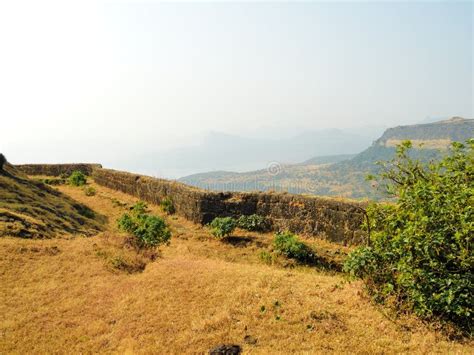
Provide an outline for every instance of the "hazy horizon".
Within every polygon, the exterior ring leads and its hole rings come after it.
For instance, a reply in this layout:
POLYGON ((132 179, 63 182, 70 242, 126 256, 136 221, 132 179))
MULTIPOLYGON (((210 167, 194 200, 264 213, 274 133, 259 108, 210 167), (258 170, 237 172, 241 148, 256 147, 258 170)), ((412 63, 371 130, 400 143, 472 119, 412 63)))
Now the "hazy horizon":
MULTIPOLYGON (((113 3, 29 2, 4 3, 0 5, 0 37, 2 45, 0 60, 0 113, 3 134, 0 149, 13 163, 90 161, 114 168, 132 168, 126 161, 133 157, 196 146, 211 132, 260 139, 285 139, 305 132, 332 129, 375 132, 391 126, 419 123, 430 117, 473 117, 473 6, 471 2, 269 3, 162 3, 149 1, 144 3, 128 2, 113 3)), ((156 172, 169 177, 164 165, 157 162, 156 172)))

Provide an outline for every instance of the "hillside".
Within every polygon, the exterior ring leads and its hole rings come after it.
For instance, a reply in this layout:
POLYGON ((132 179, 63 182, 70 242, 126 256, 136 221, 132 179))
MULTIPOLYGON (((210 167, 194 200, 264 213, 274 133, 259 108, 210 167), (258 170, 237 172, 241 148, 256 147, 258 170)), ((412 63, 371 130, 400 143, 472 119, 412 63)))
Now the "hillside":
MULTIPOLYGON (((80 188, 64 185, 54 188, 60 196, 66 195, 107 217, 105 231, 89 238, 22 239, 9 237, 0 238, 0 335, 0 353, 204 353, 221 343, 241 345, 244 353, 274 354, 288 353, 472 353, 472 341, 454 342, 439 332, 428 327, 413 316, 392 317, 371 301, 360 281, 348 283, 342 274, 334 271, 296 264, 285 258, 266 260, 261 257, 263 251, 271 252, 273 235, 239 231, 226 243, 213 238, 206 227, 194 224, 179 216, 168 216, 156 205, 149 206, 152 213, 163 217, 170 226, 173 235, 170 246, 163 246, 157 254, 138 253, 128 245, 126 236, 117 230, 116 220, 135 203, 137 198, 91 183, 98 193, 87 197, 80 188)), ((321 256, 328 255, 341 261, 350 249, 315 238, 303 238, 321 256)))
POLYGON ((221 172, 211 172, 191 175, 180 179, 184 183, 214 190, 233 190, 238 191, 271 190, 286 191, 297 193, 347 197, 352 198, 381 198, 380 193, 373 189, 365 179, 367 174, 376 170, 375 162, 390 159, 395 154, 395 146, 404 140, 412 140, 415 148, 412 154, 416 157, 422 159, 428 159, 435 158, 454 141, 464 141, 474 136, 474 120, 454 117, 448 120, 431 123, 390 128, 368 148, 354 156, 337 155, 328 157, 316 157, 301 164, 285 165, 279 165, 276 172, 265 169, 243 173, 221 172))
POLYGON ((13 236, 25 238, 47 238, 73 234, 92 235, 97 233, 102 228, 103 218, 99 215, 84 205, 38 181, 32 180, 20 173, 8 163, 0 173, 0 237, 7 236, 13 236))
POLYGON ((323 156, 335 154, 346 154, 361 151, 382 133, 380 128, 367 127, 366 130, 331 129, 308 131, 300 131, 291 136, 271 135, 271 129, 263 132, 264 136, 250 137, 218 132, 212 132, 204 136, 200 142, 196 142, 194 146, 182 147, 165 151, 135 152, 121 156, 118 166, 123 166, 130 170, 154 175, 179 177, 198 172, 204 172, 214 170, 245 171, 254 170, 265 165, 269 161, 292 162, 302 161, 312 156, 323 156))

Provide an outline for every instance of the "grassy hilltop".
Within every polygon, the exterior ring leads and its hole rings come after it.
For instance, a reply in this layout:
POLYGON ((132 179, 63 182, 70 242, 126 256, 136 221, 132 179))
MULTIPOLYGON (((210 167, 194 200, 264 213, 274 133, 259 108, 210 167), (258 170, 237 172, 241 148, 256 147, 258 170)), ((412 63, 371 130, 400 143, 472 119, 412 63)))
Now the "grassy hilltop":
POLYGON ((94 235, 102 228, 103 218, 84 205, 73 200, 69 197, 39 181, 30 179, 20 173, 8 163, 0 171, 0 236, 16 236, 26 238, 46 238, 74 234, 94 235))
MULTIPOLYGON (((238 230, 224 241, 215 239, 208 228, 194 224, 176 215, 169 215, 159 206, 149 205, 149 213, 164 218, 173 236, 170 245, 161 247, 158 253, 135 249, 130 245, 128 236, 119 230, 116 221, 137 202, 136 198, 98 185, 89 179, 87 187, 94 190, 95 194, 86 194, 84 188, 61 184, 49 189, 9 170, 1 176, 2 208, 23 216, 24 221, 37 221, 31 226, 31 235, 56 238, 15 238, 22 234, 6 233, 0 240, 0 352, 52 353, 106 352, 133 353, 204 353, 220 343, 239 344, 244 351, 263 354, 297 352, 318 353, 439 352, 466 353, 472 350, 472 342, 453 342, 431 327, 427 326, 413 316, 397 316, 374 304, 359 281, 349 283, 338 271, 299 264, 282 257, 268 258, 272 250, 273 234, 238 230), (104 219, 103 231, 86 238, 86 230, 99 229, 98 221, 81 216, 75 205, 83 205, 104 219)), ((321 257, 340 264, 351 249, 317 239, 300 238, 321 257)))

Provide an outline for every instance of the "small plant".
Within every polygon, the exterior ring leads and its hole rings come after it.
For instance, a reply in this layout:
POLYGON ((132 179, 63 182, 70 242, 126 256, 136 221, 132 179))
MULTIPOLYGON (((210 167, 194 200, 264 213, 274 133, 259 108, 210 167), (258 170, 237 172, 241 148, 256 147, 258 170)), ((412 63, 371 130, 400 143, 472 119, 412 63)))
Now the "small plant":
POLYGON ((136 215, 145 214, 148 212, 148 205, 143 201, 138 201, 137 203, 130 208, 131 212, 136 215))
POLYGON ((266 218, 262 216, 255 214, 251 214, 253 215, 241 215, 237 221, 237 224, 239 228, 244 229, 250 231, 264 232, 264 231, 268 230, 268 224, 266 218))
POLYGON ((175 213, 175 208, 172 200, 170 197, 166 197, 161 201, 160 205, 164 212, 168 214, 169 215, 171 215, 175 213))
POLYGON ((69 176, 68 180, 70 185, 71 184, 73 186, 82 186, 86 184, 87 182, 87 178, 85 174, 84 174, 80 171, 75 171, 69 176))
POLYGON ((275 234, 274 240, 273 244, 276 251, 284 255, 289 258, 294 259, 302 263, 305 263, 313 261, 315 257, 314 252, 304 243, 299 240, 297 236, 292 233, 287 231, 288 232, 280 232, 275 234))
POLYGON ((236 221, 234 218, 230 217, 217 217, 211 222, 210 226, 211 228, 211 232, 215 237, 220 238, 224 238, 230 235, 235 229, 237 225, 236 221))
POLYGON ((94 196, 96 193, 96 191, 94 187, 90 186, 86 186, 84 189, 84 191, 85 195, 91 197, 89 196, 94 196))
POLYGON ((46 178, 44 179, 38 179, 45 184, 50 185, 54 185, 54 186, 58 185, 62 185, 66 183, 66 180, 62 178, 46 178))
POLYGON ((147 205, 143 202, 140 201, 131 208, 131 213, 124 213, 118 220, 119 229, 129 233, 133 236, 135 245, 139 248, 149 248, 156 247, 162 244, 168 243, 171 237, 171 233, 163 218, 147 214, 147 205))
POLYGON ((111 201, 114 207, 118 207, 122 208, 127 206, 127 204, 126 203, 115 198, 112 198, 111 201))
POLYGON ((273 264, 274 260, 274 258, 273 254, 265 250, 264 250, 259 253, 259 257, 262 262, 269 265, 273 264))

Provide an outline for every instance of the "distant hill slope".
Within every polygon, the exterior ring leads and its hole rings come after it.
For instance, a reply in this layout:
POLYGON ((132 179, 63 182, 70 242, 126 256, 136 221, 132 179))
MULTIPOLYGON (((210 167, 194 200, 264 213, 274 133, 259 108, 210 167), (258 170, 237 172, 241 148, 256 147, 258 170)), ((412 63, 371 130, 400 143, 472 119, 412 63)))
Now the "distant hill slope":
POLYGON ((128 158, 121 162, 126 169, 153 175, 159 174, 163 176, 183 176, 193 173, 218 170, 237 171, 241 172, 255 170, 265 166, 268 162, 276 160, 283 163, 295 163, 303 161, 313 156, 323 156, 337 154, 351 154, 361 152, 382 133, 383 129, 367 127, 365 131, 354 129, 338 130, 340 129, 309 130, 293 136, 281 138, 268 136, 264 137, 247 137, 216 132, 209 133, 199 144, 189 147, 183 147, 162 152, 149 152, 128 158))
POLYGON ((373 189, 365 179, 368 173, 376 171, 375 162, 392 158, 395 151, 395 146, 404 140, 412 140, 416 149, 412 152, 416 158, 427 159, 436 158, 454 141, 465 141, 470 138, 474 137, 474 120, 457 117, 451 119, 432 123, 390 128, 368 148, 355 156, 338 155, 313 158, 301 164, 278 166, 276 171, 259 170, 245 173, 219 172, 213 172, 191 175, 179 180, 185 183, 214 190, 235 190, 239 191, 262 190, 280 190, 299 193, 347 197, 354 198, 381 198, 380 193, 373 189))
POLYGON ((102 227, 103 219, 88 208, 46 185, 41 182, 32 180, 20 173, 7 163, 0 172, 0 236, 13 236, 25 238, 46 238, 74 234, 92 235, 98 232, 102 227))
POLYGON ((336 163, 342 161, 348 160, 356 156, 356 154, 341 154, 337 155, 319 156, 307 160, 300 164, 298 165, 312 165, 329 164, 336 163))

